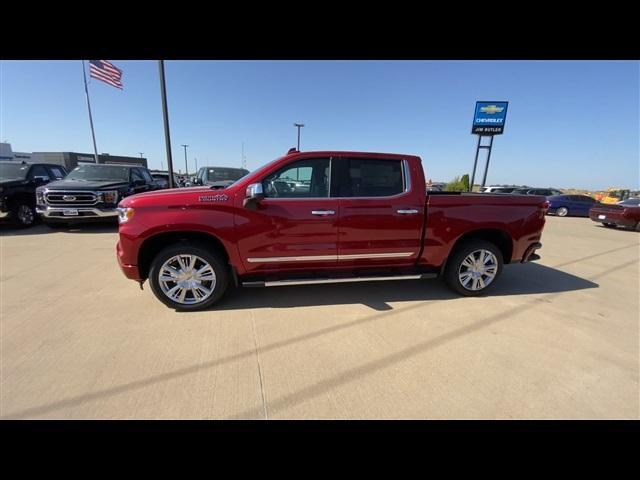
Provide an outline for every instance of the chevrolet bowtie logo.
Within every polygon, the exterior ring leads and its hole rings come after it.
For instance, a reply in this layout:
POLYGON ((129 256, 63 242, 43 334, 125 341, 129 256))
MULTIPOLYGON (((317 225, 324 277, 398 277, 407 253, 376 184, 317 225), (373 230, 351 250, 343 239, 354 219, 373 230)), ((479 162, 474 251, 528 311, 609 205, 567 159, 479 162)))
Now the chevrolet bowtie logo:
POLYGON ((489 105, 480 108, 480 111, 484 113, 491 114, 499 113, 503 111, 505 107, 499 107, 495 105, 489 105))

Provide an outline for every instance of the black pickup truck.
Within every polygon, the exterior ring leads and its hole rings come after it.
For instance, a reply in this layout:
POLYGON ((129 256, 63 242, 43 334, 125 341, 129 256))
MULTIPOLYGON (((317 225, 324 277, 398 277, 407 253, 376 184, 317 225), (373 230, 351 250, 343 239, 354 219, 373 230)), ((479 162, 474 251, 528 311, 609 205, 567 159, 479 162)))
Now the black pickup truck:
POLYGON ((82 223, 92 221, 109 221, 116 222, 118 214, 116 208, 119 201, 130 195, 155 190, 163 188, 152 176, 147 168, 139 166, 100 164, 81 164, 69 173, 63 180, 52 182, 36 190, 36 211, 41 217, 44 223, 53 228, 64 226, 74 223, 82 223))
POLYGON ((37 187, 47 184, 53 180, 62 179, 68 173, 62 165, 43 163, 31 163, 12 161, 1 161, 0 166, 0 219, 11 221, 22 227, 32 226, 37 217, 35 211, 36 206, 35 193, 37 187))

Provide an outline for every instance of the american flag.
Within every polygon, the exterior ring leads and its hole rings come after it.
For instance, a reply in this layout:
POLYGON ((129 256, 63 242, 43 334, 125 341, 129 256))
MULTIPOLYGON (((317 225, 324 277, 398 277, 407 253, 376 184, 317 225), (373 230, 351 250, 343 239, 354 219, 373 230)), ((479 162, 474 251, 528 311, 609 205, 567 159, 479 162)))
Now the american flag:
POLYGON ((122 90, 123 88, 122 81, 122 71, 111 63, 105 60, 90 60, 90 76, 122 90))

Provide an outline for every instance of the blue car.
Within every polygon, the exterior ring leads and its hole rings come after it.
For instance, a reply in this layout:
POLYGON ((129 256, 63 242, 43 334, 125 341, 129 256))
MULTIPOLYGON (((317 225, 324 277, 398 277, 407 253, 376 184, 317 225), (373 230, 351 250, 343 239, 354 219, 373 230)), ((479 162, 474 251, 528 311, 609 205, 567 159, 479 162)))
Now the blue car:
POLYGON ((585 195, 572 195, 564 194, 562 195, 554 195, 546 197, 550 204, 548 212, 550 214, 554 214, 561 217, 570 216, 581 216, 588 217, 590 208, 597 204, 596 200, 589 196, 585 195))

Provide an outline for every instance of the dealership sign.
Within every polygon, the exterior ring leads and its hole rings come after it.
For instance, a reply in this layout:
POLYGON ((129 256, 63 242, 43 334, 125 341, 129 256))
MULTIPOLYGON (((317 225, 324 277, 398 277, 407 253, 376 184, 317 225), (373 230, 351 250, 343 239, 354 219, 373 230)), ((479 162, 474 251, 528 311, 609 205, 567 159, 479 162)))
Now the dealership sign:
POLYGON ((508 102, 496 102, 478 101, 476 104, 472 129, 472 134, 487 135, 495 135, 503 133, 507 112, 508 102))

